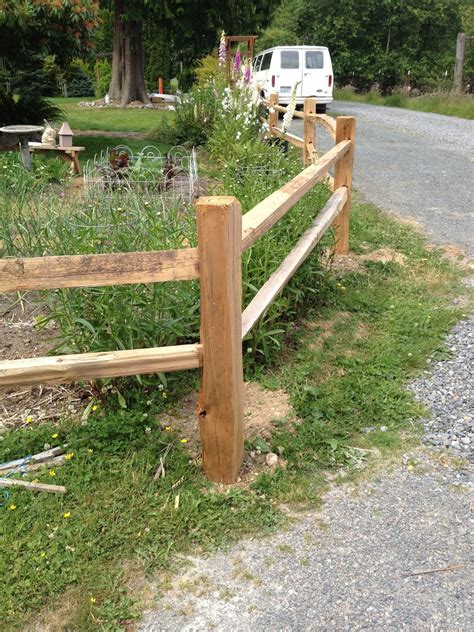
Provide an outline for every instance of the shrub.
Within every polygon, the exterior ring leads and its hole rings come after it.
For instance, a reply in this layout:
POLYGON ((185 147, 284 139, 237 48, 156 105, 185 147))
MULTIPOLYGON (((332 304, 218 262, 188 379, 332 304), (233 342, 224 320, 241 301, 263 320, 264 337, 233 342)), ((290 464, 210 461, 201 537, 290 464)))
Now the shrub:
POLYGON ((43 124, 44 119, 51 120, 57 120, 61 114, 61 110, 49 101, 32 90, 21 92, 16 100, 12 93, 0 92, 0 126, 18 124, 29 124, 38 125, 43 124))
POLYGON ((108 92, 111 78, 111 66, 110 62, 106 59, 101 59, 96 61, 94 68, 95 80, 95 95, 97 98, 101 98, 105 96, 108 92))

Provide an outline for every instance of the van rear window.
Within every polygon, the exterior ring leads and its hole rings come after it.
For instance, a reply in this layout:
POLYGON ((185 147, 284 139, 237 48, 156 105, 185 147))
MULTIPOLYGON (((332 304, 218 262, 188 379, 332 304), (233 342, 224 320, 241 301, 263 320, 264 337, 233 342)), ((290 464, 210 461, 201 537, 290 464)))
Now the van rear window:
POLYGON ((299 68, 299 55, 298 51, 281 51, 281 69, 295 69, 299 68))
POLYGON ((324 57, 322 51, 307 51, 305 55, 305 61, 307 69, 322 69, 324 66, 324 57))
POLYGON ((266 53, 263 57, 262 62, 260 69, 261 71, 266 70, 270 68, 273 52, 268 52, 270 53, 266 53))

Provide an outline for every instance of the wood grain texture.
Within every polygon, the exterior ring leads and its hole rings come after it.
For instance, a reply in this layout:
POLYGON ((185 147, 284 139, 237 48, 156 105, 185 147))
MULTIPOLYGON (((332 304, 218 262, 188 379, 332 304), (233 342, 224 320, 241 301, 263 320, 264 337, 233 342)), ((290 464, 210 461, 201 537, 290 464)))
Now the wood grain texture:
POLYGON ((303 112, 304 116, 303 127, 303 159, 304 165, 309 165, 314 161, 316 148, 316 121, 313 117, 316 112, 316 98, 306 98, 304 101, 304 108, 303 112))
POLYGON ((345 140, 339 143, 313 164, 308 167, 286 184, 266 198, 243 216, 242 243, 242 252, 248 249, 263 235, 297 202, 319 181, 327 175, 329 169, 349 151, 351 145, 350 141, 345 140))
POLYGON ((196 248, 188 248, 175 250, 89 255, 52 256, 32 258, 0 259, 0 292, 62 288, 105 286, 120 284, 149 283, 156 282, 186 280, 198 278, 199 274, 198 261, 198 253, 196 248))
POLYGON ((278 125, 278 96, 276 93, 272 93, 269 98, 268 105, 269 109, 270 109, 268 117, 269 133, 270 137, 274 136, 274 130, 278 125))
POLYGON ((303 139, 293 134, 284 131, 280 128, 274 126, 272 134, 280 138, 289 142, 295 146, 299 148, 304 148, 304 143, 303 139))
POLYGON ((335 191, 309 229, 304 233, 295 246, 279 267, 270 277, 258 292, 244 311, 242 315, 242 337, 246 336, 258 320, 271 304, 275 298, 284 288, 290 279, 309 255, 343 207, 347 197, 347 187, 341 187, 335 191))
POLYGON ((198 407, 204 471, 211 481, 226 483, 235 483, 242 461, 244 441, 243 434, 243 378, 241 332, 241 298, 242 290, 241 267, 241 248, 242 218, 240 204, 234 197, 201 197, 197 204, 197 216, 200 262, 201 312, 201 340, 203 351, 203 369, 198 407))
POLYGON ((0 362, 0 387, 53 383, 57 384, 108 377, 114 377, 161 372, 166 372, 197 368, 201 365, 201 351, 199 345, 185 345, 154 348, 79 354, 12 360, 0 362))
POLYGON ((354 158, 356 121, 354 117, 341 116, 336 119, 336 143, 338 143, 350 140, 351 144, 348 152, 337 162, 334 172, 334 186, 335 190, 342 186, 347 187, 348 191, 347 199, 343 209, 334 222, 335 236, 335 254, 347 255, 349 251, 349 229, 352 183, 353 164, 354 158))
POLYGON ((63 494, 67 493, 67 489, 63 486, 29 482, 27 481, 10 478, 0 478, 0 488, 4 488, 19 487, 32 491, 40 491, 50 493, 58 493, 63 494))
POLYGON ((334 140, 336 137, 336 121, 333 117, 323 114, 316 114, 316 122, 325 128, 329 133, 334 140))

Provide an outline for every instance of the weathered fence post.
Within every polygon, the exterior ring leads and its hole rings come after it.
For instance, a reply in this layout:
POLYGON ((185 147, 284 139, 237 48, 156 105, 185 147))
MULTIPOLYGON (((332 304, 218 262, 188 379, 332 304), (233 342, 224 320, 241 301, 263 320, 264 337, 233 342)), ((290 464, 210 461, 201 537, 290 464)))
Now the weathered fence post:
POLYGON ((334 191, 343 186, 347 187, 348 191, 347 199, 342 210, 334 221, 333 226, 335 230, 335 254, 347 255, 349 251, 349 225, 351 201, 353 164, 354 158, 355 130, 356 121, 354 117, 341 116, 336 118, 336 135, 335 142, 336 144, 344 140, 351 140, 351 146, 345 155, 336 163, 334 175, 334 191))
POLYGON ((314 159, 314 153, 316 150, 316 120, 310 116, 316 114, 316 98, 304 98, 304 122, 303 141, 304 145, 303 149, 304 165, 309 165, 314 159))
POLYGON ((199 251, 201 311, 201 341, 203 348, 203 367, 198 412, 200 427, 204 471, 213 482, 235 483, 243 456, 243 380, 241 331, 242 327, 242 303, 241 256, 242 220, 240 203, 232 196, 200 197, 197 203, 197 219, 199 251))
POLYGON ((272 111, 272 105, 278 105, 279 100, 277 93, 271 93, 269 99, 269 114, 268 118, 269 130, 269 136, 272 137, 273 135, 273 127, 278 127, 278 119, 279 115, 277 111, 275 110, 272 111))

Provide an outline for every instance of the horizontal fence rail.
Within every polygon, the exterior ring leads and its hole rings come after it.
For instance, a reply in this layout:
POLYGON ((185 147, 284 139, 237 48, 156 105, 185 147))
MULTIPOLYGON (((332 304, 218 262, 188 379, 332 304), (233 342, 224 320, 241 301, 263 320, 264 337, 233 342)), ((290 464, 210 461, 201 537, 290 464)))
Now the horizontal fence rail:
POLYGON ((32 385, 46 383, 58 384, 76 381, 174 371, 197 368, 201 367, 201 345, 186 345, 92 353, 73 354, 58 356, 21 359, 0 362, 0 387, 8 387, 22 385, 32 385))
POLYGON ((199 260, 197 247, 173 250, 161 251, 82 255, 50 256, 30 258, 8 258, 0 260, 0 292, 82 287, 109 286, 113 285, 188 280, 199 278, 199 260))
POLYGON ((255 296, 242 314, 242 339, 246 336, 258 320, 271 304, 275 298, 284 288, 290 279, 311 253, 326 231, 342 209, 348 195, 346 187, 342 187, 333 194, 311 226, 302 236, 294 248, 255 296))
POLYGON ((122 350, 0 361, 0 387, 57 383, 194 369, 202 369, 201 386, 197 410, 200 428, 204 471, 212 481, 230 483, 236 480, 243 458, 244 436, 242 341, 309 255, 330 226, 335 228, 335 253, 347 254, 355 135, 355 119, 351 117, 332 117, 316 113, 316 99, 305 99, 304 112, 295 112, 293 116, 303 119, 303 139, 278 127, 278 112, 287 112, 272 94, 267 104, 269 108, 268 122, 270 136, 279 136, 302 150, 305 167, 299 174, 242 216, 240 204, 235 198, 226 196, 202 197, 197 202, 198 247, 167 251, 13 258, 0 259, 0 292, 150 283, 199 279, 201 318, 200 343, 145 349, 122 350), (288 255, 260 289, 242 313, 241 255, 264 235, 307 193, 322 179, 327 179, 334 193, 288 255), (318 159, 316 152, 316 124, 323 125, 335 141, 335 146, 318 159))

